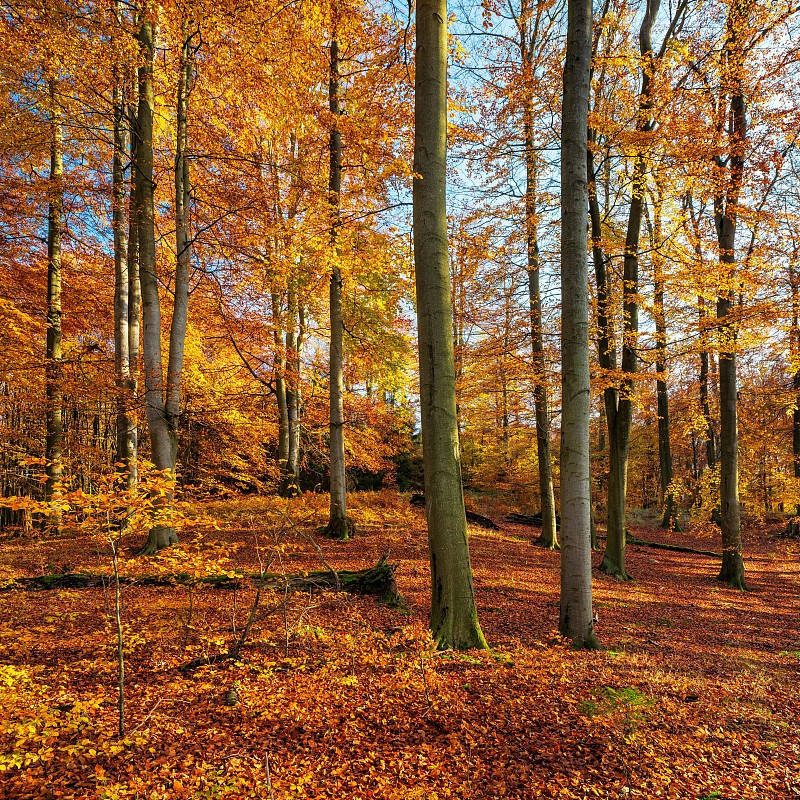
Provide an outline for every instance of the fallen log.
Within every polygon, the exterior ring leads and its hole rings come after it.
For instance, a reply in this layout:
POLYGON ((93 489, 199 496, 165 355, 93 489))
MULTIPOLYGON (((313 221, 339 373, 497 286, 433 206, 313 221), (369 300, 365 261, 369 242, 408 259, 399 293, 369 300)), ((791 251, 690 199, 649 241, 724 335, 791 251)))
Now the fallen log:
POLYGON ((714 551, 699 549, 683 546, 649 541, 636 538, 629 535, 626 538, 626 543, 633 545, 676 552, 704 555, 712 557, 721 558, 723 554, 714 551))
MULTIPOLYGON (((663 543, 655 542, 639 539, 628 534, 626 536, 626 544, 657 549, 661 549, 674 552, 679 552, 709 556, 710 557, 721 558, 722 554, 719 552, 663 543)), ((606 539, 606 536, 599 536, 598 539, 606 539)))
MULTIPOLYGON (((293 575, 284 575, 272 573, 237 573, 230 575, 195 576, 183 573, 136 576, 119 575, 120 585, 170 586, 183 585, 208 585, 220 588, 233 588, 245 580, 250 580, 255 586, 268 589, 295 591, 321 591, 332 590, 378 596, 385 602, 395 603, 402 602, 398 593, 395 578, 396 564, 389 564, 385 555, 372 567, 361 570, 325 570, 293 575)), ((33 591, 90 588, 114 583, 114 575, 84 572, 53 574, 15 579, 1 586, 0 591, 22 590, 33 591)))
MULTIPOLYGON (((534 527, 542 527, 542 517, 541 513, 532 515, 522 514, 514 512, 511 512, 505 515, 504 519, 509 522, 519 524, 528 525, 534 527)), ((557 529, 560 529, 560 517, 557 515, 556 520, 557 529)))
MULTIPOLYGON (((487 517, 471 510, 465 510, 467 521, 485 529, 494 530, 500 530, 499 526, 487 517)), ((423 494, 417 493, 411 495, 410 504, 416 507, 425 507, 425 499, 423 494)))

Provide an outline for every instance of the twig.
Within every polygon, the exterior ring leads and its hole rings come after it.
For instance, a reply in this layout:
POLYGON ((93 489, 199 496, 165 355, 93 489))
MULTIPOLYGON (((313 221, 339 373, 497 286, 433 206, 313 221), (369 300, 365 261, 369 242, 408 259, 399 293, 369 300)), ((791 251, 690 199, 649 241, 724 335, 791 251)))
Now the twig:
POLYGON ((138 730, 149 721, 153 714, 161 704, 163 698, 159 698, 156 702, 153 707, 143 720, 128 732, 129 737, 138 730))
POLYGON ((270 767, 269 766, 269 754, 265 750, 265 767, 267 782, 268 787, 270 796, 270 800, 274 800, 274 794, 272 784, 270 767))

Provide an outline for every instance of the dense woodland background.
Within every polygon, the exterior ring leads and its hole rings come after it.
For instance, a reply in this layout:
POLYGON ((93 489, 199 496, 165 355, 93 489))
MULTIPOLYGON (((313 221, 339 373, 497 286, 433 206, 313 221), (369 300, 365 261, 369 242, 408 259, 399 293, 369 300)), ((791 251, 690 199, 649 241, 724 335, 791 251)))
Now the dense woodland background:
POLYGON ((9 2, 0 6, 0 596, 7 620, 0 629, 0 730, 4 797, 641 797, 752 798, 797 796, 797 639, 800 465, 800 8, 790 0, 601 0, 541 0, 401 6, 356 2, 9 2), (586 456, 591 497, 583 497, 578 466, 586 456), (466 498, 474 572, 467 547, 462 491, 466 498), (588 362, 592 383, 571 383, 588 362))

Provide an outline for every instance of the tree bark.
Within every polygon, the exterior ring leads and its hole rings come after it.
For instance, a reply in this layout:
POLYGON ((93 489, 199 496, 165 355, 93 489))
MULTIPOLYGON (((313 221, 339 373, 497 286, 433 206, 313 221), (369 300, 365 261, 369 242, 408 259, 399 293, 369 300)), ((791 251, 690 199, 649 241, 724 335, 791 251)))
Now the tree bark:
MULTIPOLYGON (((800 486, 800 282, 794 264, 799 254, 796 248, 789 266, 789 278, 791 294, 792 314, 792 319, 790 331, 790 362, 794 372, 792 386, 794 397, 792 436, 793 475, 796 481, 797 486, 800 486)), ((794 512, 796 519, 790 521, 788 527, 788 534, 792 536, 800 536, 800 504, 797 504, 794 512)))
POLYGON ((145 388, 146 410, 153 462, 171 485, 156 507, 158 519, 151 529, 143 554, 153 553, 178 541, 172 520, 172 485, 174 481, 177 452, 181 377, 187 323, 191 250, 188 213, 191 193, 187 155, 187 111, 193 66, 192 35, 187 22, 183 23, 180 71, 178 78, 175 172, 176 268, 166 385, 163 379, 161 340, 161 314, 156 266, 154 214, 153 147, 153 115, 154 109, 153 64, 155 51, 153 9, 145 7, 138 37, 144 61, 139 70, 138 142, 137 149, 140 274, 142 290, 145 388))
POLYGON ((590 397, 587 250, 587 212, 589 198, 587 176, 587 131, 590 84, 592 8, 590 0, 568 0, 567 50, 564 64, 561 145, 561 223, 562 379, 561 500, 561 585, 559 631, 577 648, 598 646, 593 626, 591 568, 590 397))
MULTIPOLYGON (((622 580, 629 579, 625 556, 628 460, 635 384, 633 376, 637 373, 639 262, 638 258, 647 174, 647 144, 642 144, 637 149, 634 166, 623 262, 623 331, 621 364, 623 375, 622 383, 613 405, 611 393, 607 393, 606 408, 609 430, 610 459, 609 466, 607 542, 600 570, 622 580)), ((652 101, 651 97, 654 60, 652 49, 652 30, 660 5, 660 0, 648 0, 639 33, 640 49, 642 61, 642 81, 639 96, 636 130, 640 137, 648 134, 652 128, 652 101)))
POLYGON ((446 198, 447 63, 447 0, 419 0, 416 10, 415 130, 413 200, 414 246, 420 369, 420 398, 426 509, 430 554, 432 595, 430 625, 433 637, 439 648, 467 649, 488 647, 478 621, 469 553, 462 483, 456 408, 452 313, 448 253, 446 198))
MULTIPOLYGON (((128 135, 130 152, 129 209, 127 252, 128 280, 128 346, 129 376, 126 390, 133 407, 127 409, 129 426, 127 475, 129 488, 133 488, 138 480, 138 417, 135 407, 137 400, 140 351, 141 315, 141 289, 139 267, 138 222, 137 157, 137 113, 136 104, 132 101, 128 107, 128 135)), ((132 91, 138 95, 138 87, 135 82, 132 91)))
POLYGON ((654 277, 654 316, 655 330, 657 383, 656 383, 661 500, 663 505, 661 528, 679 530, 672 486, 673 468, 670 438, 669 405, 666 358, 667 344, 667 335, 665 305, 665 283, 662 254, 660 250, 662 242, 662 225, 661 221, 662 197, 660 186, 658 185, 653 205, 653 219, 651 248, 654 277))
POLYGON ((55 78, 49 80, 50 119, 50 168, 48 184, 47 274, 47 318, 45 379, 46 401, 46 468, 45 499, 50 506, 45 523, 47 528, 57 531, 61 529, 62 515, 59 500, 62 476, 63 423, 62 352, 62 313, 61 302, 62 280, 62 244, 64 193, 63 170, 63 113, 57 93, 57 86, 55 78))
POLYGON ((528 280, 534 386, 534 406, 536 421, 538 470, 541 502, 542 529, 538 542, 541 546, 551 549, 558 549, 555 503, 550 446, 550 427, 545 357, 544 353, 537 206, 537 170, 533 118, 533 48, 536 38, 536 30, 528 31, 528 7, 523 6, 520 44, 526 93, 523 111, 526 179, 525 218, 528 280))
POLYGON ((329 299, 330 307, 330 455, 330 514, 325 533, 328 537, 343 540, 349 539, 354 533, 354 525, 347 515, 347 486, 344 437, 343 376, 343 325, 341 295, 342 291, 342 277, 340 265, 341 249, 339 244, 342 144, 339 120, 341 114, 338 35, 335 28, 330 48, 329 106, 332 120, 329 144, 330 165, 329 180, 329 199, 331 220, 330 243, 332 262, 329 299))
MULTIPOLYGON (((126 213, 127 190, 125 178, 125 161, 128 157, 129 143, 129 128, 125 98, 125 81, 119 61, 114 67, 114 86, 112 92, 113 136, 112 177, 112 223, 114 248, 114 318, 115 369, 117 426, 116 433, 116 459, 121 475, 121 480, 128 488, 132 485, 130 476, 133 445, 133 426, 130 411, 131 401, 130 390, 131 376, 130 353, 130 290, 129 245, 125 219, 126 213)), ((121 2, 115 0, 114 11, 118 24, 122 19, 121 2)))
POLYGON ((718 173, 727 173, 726 187, 714 196, 714 214, 722 273, 716 307, 719 345, 720 441, 720 501, 723 555, 719 579, 734 588, 745 589, 738 483, 738 403, 736 349, 737 327, 732 315, 736 294, 736 259, 735 244, 740 192, 743 180, 747 134, 746 109, 743 82, 745 52, 740 38, 749 16, 750 1, 731 4, 727 22, 727 37, 722 56, 723 70, 723 91, 730 97, 729 108, 722 96, 719 101, 717 132, 720 140, 727 130, 729 137, 729 152, 726 165, 719 157, 715 157, 715 168, 718 173))

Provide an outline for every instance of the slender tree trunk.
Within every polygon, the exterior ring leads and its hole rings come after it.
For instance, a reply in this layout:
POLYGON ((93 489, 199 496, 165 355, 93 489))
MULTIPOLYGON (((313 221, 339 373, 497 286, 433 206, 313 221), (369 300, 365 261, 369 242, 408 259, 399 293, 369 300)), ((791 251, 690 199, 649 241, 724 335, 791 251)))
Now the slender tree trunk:
MULTIPOLYGON (((124 91, 124 82, 121 67, 116 64, 112 94, 113 133, 112 182, 112 223, 114 246, 114 323, 117 430, 116 435, 116 461, 120 466, 123 482, 128 486, 132 446, 131 435, 132 426, 129 412, 130 361, 129 303, 130 281, 128 258, 128 237, 125 223, 127 194, 125 176, 125 160, 128 154, 128 124, 124 91)), ((115 14, 119 23, 122 17, 121 5, 118 0, 115 4, 115 14)))
POLYGON ((48 191, 48 217, 47 248, 48 252, 46 362, 45 374, 46 394, 46 468, 45 501, 51 504, 45 523, 52 530, 60 530, 62 515, 59 500, 62 477, 63 426, 62 422, 63 404, 62 371, 62 317, 61 300, 62 278, 62 243, 64 194, 63 171, 63 114, 58 97, 55 79, 50 78, 49 87, 50 111, 50 167, 48 191))
POLYGON ((273 339, 275 355, 275 391, 278 414, 278 452, 277 457, 281 482, 285 477, 287 472, 289 456, 289 431, 286 380, 286 352, 283 339, 284 338, 283 321, 281 311, 281 295, 276 291, 271 292, 271 301, 273 328, 273 339))
MULTIPOLYGON (((794 393, 792 452, 793 458, 793 475, 800 486, 800 282, 792 260, 790 264, 789 278, 791 291, 792 317, 790 333, 790 344, 791 364, 794 370, 792 386, 794 393)), ((788 533, 793 536, 800 536, 800 503, 795 508, 795 519, 789 522, 788 533)), ((796 250, 792 259, 797 259, 798 254, 796 250)))
POLYGON ((430 624, 433 637, 440 649, 486 648, 486 642, 478 622, 468 544, 462 482, 456 410, 452 312, 449 269, 446 197, 447 61, 447 9, 445 0, 419 0, 416 11, 415 132, 413 198, 414 246, 419 345, 421 418, 426 509, 430 553, 432 594, 430 624))
MULTIPOLYGON (((533 99, 529 94, 525 100, 523 118, 525 145, 526 186, 525 209, 525 218, 530 319, 531 323, 532 362, 534 374, 534 405, 536 421, 538 467, 541 504, 542 527, 538 543, 542 546, 551 549, 558 548, 556 515, 550 447, 550 427, 546 367, 544 352, 539 249, 538 236, 536 158, 533 124, 533 99)), ((532 55, 523 33, 522 42, 523 74, 526 79, 526 88, 532 87, 532 55)))
POLYGON ((286 394, 288 437, 288 452, 286 473, 281 483, 280 495, 291 497, 296 496, 300 492, 299 481, 300 447, 301 442, 300 431, 300 417, 301 403, 300 380, 302 338, 304 329, 302 308, 298 301, 296 286, 294 280, 290 278, 288 289, 287 320, 285 339, 286 365, 286 394))
MULTIPOLYGON (((720 438, 720 499, 723 555, 719 579, 734 588, 745 589, 738 483, 738 399, 736 353, 737 324, 732 315, 736 297, 736 258, 735 245, 739 198, 743 177, 747 135, 746 108, 743 84, 744 51, 740 36, 749 16, 749 0, 730 6, 727 24, 727 39, 723 54, 725 72, 724 91, 730 95, 730 109, 720 108, 717 131, 721 139, 723 131, 729 131, 730 150, 726 165, 716 158, 716 170, 726 170, 728 179, 726 189, 714 197, 714 217, 723 276, 717 300, 717 312, 719 348, 720 438)), ((724 107, 726 102, 720 97, 719 107, 724 107)))
POLYGON ((350 538, 355 532, 353 524, 347 515, 347 486, 344 435, 343 376, 343 325, 341 295, 342 291, 342 278, 340 264, 341 251, 339 241, 342 145, 339 118, 342 112, 340 99, 339 44, 335 29, 330 48, 329 106, 332 117, 329 150, 330 155, 329 196, 331 218, 330 243, 333 262, 330 279, 330 442, 330 518, 325 530, 327 537, 343 540, 350 538))
POLYGON ((676 514, 674 494, 672 487, 673 469, 670 434, 668 387, 666 379, 667 371, 666 359, 667 341, 666 317, 664 300, 665 294, 665 284, 662 255, 660 250, 662 242, 662 225, 661 221, 662 199, 661 190, 659 186, 653 206, 653 223, 651 241, 651 256, 654 274, 654 308, 653 312, 656 332, 657 412, 658 422, 659 464, 661 496, 663 507, 662 528, 680 530, 676 514))
MULTIPOLYGON (((639 270, 638 257, 647 173, 647 146, 642 144, 637 151, 634 166, 623 262, 623 333, 621 366, 624 376, 615 407, 609 415, 610 461, 608 504, 607 544, 600 570, 623 580, 629 579, 626 564, 626 545, 627 473, 635 382, 633 376, 637 373, 638 308, 639 270)), ((652 48, 652 30, 660 5, 660 0, 648 0, 639 35, 642 64, 642 80, 636 126, 637 134, 646 135, 652 129, 652 108, 651 91, 654 63, 652 48)))
MULTIPOLYGON (((141 315, 141 289, 139 271, 138 220, 139 222, 137 179, 137 111, 133 102, 128 107, 130 161, 131 165, 129 187, 129 213, 127 251, 128 281, 128 349, 129 371, 127 390, 127 395, 130 405, 127 409, 129 426, 128 433, 128 488, 132 489, 138 481, 138 429, 136 403, 137 403, 140 350, 141 315)), ((138 94, 138 87, 134 84, 134 89, 138 94)))
MULTIPOLYGON (((187 322, 191 249, 188 213, 191 192, 187 154, 187 110, 193 67, 192 37, 187 23, 183 24, 180 72, 178 78, 175 172, 176 264, 173 309, 169 340, 169 356, 166 385, 163 379, 161 340, 161 315, 156 268, 154 213, 153 152, 153 118, 154 104, 153 85, 154 25, 150 9, 144 9, 139 37, 144 60, 139 72, 138 142, 137 147, 140 273, 142 290, 144 337, 145 398, 153 462, 170 482, 174 481, 177 452, 181 378, 187 322)), ((153 553, 176 542, 177 535, 171 522, 173 497, 171 487, 157 510, 159 518, 152 529, 142 553, 153 553)))
MULTIPOLYGON (((705 437, 706 463, 708 468, 714 469, 717 461, 714 426, 709 404, 709 350, 707 313, 705 307, 705 300, 702 294, 698 294, 698 321, 700 354, 700 370, 698 378, 700 407, 704 417, 706 426, 705 437)), ((696 261, 696 267, 698 274, 703 274, 704 268, 704 263, 700 230, 700 214, 695 214, 692 195, 688 193, 685 197, 684 203, 692 228, 692 236, 696 261)))
POLYGON ((568 0, 567 50, 564 64, 561 143, 561 215, 562 379, 561 500, 561 584, 559 630, 577 648, 598 646, 593 626, 591 568, 590 376, 588 335, 587 212, 589 198, 587 176, 587 138, 589 94, 590 90, 592 6, 590 0, 568 0))

